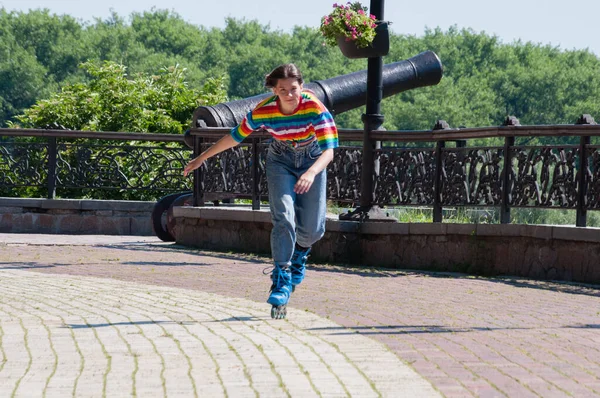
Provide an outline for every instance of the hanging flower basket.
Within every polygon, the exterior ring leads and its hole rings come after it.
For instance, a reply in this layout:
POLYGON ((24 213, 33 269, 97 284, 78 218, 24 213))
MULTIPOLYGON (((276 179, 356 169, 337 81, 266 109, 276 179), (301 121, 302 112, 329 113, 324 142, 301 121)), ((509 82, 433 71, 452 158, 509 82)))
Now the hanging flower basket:
POLYGON ((354 40, 350 40, 344 36, 337 37, 337 42, 342 54, 348 58, 362 58, 381 57, 387 55, 389 52, 389 37, 388 22, 378 22, 375 31, 375 36, 372 42, 365 47, 359 47, 354 40))
POLYGON ((338 46, 346 57, 351 58, 366 58, 383 56, 388 54, 389 50, 389 33, 388 28, 389 22, 381 21, 377 20, 375 15, 368 13, 368 8, 362 6, 358 0, 353 3, 349 2, 346 5, 337 3, 333 4, 333 11, 321 19, 320 31, 325 39, 324 45, 338 46))

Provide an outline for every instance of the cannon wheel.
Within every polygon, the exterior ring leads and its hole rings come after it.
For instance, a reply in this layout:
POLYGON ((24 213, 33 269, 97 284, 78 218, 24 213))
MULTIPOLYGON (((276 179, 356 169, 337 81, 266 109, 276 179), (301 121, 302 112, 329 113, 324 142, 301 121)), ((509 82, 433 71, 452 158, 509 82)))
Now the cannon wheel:
POLYGON ((175 199, 171 205, 168 209, 166 215, 166 229, 171 236, 174 236, 176 241, 175 227, 176 225, 175 218, 173 212, 174 207, 189 206, 193 205, 193 193, 184 193, 175 199))
POLYGON ((188 192, 184 193, 179 193, 167 195, 157 201, 152 211, 151 216, 153 230, 156 236, 163 241, 168 242, 175 241, 175 238, 167 226, 167 215, 168 211, 176 200, 181 196, 190 195, 191 193, 188 192))

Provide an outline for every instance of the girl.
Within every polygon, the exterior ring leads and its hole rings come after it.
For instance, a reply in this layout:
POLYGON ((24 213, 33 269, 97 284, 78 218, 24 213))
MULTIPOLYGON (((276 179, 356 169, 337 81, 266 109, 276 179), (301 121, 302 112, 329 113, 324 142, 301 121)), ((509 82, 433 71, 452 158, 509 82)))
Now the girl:
POLYGON ((326 202, 326 168, 333 158, 333 151, 338 145, 338 134, 332 115, 312 92, 304 90, 302 74, 294 64, 282 64, 266 75, 265 84, 275 95, 260 102, 233 130, 185 166, 184 177, 212 156, 237 145, 255 130, 264 128, 274 138, 269 147, 266 159, 266 170, 270 209, 273 226, 271 234, 271 248, 274 264, 271 290, 267 302, 272 305, 271 316, 276 319, 285 318, 287 311, 286 307, 291 293, 304 279, 307 258, 313 244, 323 237, 325 230, 326 202))

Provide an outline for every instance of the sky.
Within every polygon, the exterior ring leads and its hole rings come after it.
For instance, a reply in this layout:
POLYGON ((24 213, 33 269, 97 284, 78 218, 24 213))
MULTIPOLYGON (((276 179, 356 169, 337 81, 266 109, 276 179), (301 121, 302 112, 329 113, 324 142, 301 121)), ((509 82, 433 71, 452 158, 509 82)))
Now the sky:
MULTIPOLYGON (((425 0, 420 2, 412 1, 388 0, 384 5, 384 20, 391 21, 390 30, 394 33, 422 36, 427 29, 441 28, 444 32, 450 27, 466 28, 496 36, 507 45, 517 40, 556 47, 564 50, 587 49, 600 56, 600 0, 488 0, 425 0)), ((321 17, 329 13, 334 2, 344 0, 312 0, 290 1, 254 0, 91 0, 0 0, 0 7, 8 11, 21 11, 26 12, 30 9, 46 8, 57 15, 68 14, 82 21, 92 21, 96 18, 107 19, 112 10, 127 20, 131 13, 149 11, 153 8, 174 11, 188 22, 206 27, 224 28, 226 17, 258 21, 274 30, 289 32, 295 26, 319 27, 321 17)), ((363 5, 370 6, 370 0, 364 0, 363 5)))

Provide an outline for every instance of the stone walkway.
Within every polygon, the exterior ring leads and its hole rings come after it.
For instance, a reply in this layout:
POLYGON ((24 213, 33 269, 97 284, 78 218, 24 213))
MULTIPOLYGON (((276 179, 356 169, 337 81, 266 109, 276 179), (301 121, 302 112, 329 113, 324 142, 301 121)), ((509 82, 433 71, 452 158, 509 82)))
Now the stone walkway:
POLYGON ((354 268, 320 264, 310 266, 307 278, 292 297, 287 320, 270 320, 266 298, 270 281, 262 272, 269 264, 269 258, 230 253, 205 252, 143 237, 75 236, 0 234, 0 396, 101 397, 105 396, 242 396, 310 396, 463 397, 467 396, 552 397, 600 397, 600 290, 596 287, 508 278, 475 278, 462 275, 354 268))

